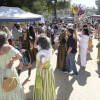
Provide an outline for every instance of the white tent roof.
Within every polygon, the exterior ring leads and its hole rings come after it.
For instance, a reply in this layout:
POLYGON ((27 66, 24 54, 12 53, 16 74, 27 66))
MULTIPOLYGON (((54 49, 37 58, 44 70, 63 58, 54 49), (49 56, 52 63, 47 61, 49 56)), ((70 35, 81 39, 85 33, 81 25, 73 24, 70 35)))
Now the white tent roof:
POLYGON ((1 6, 0 9, 0 22, 24 22, 33 21, 37 21, 42 20, 40 19, 44 17, 41 15, 35 14, 28 12, 25 11, 20 9, 21 8, 15 7, 7 7, 1 6))

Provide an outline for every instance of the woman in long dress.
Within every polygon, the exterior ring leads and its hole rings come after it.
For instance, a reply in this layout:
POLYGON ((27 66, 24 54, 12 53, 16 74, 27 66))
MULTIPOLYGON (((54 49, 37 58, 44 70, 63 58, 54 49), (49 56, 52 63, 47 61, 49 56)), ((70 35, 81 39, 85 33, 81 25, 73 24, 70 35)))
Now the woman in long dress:
POLYGON ((34 89, 33 96, 33 100, 55 100, 55 86, 54 77, 53 70, 50 64, 50 60, 52 55, 52 48, 50 44, 51 44, 49 38, 48 38, 45 36, 40 36, 38 40, 38 43, 41 49, 40 50, 37 54, 37 59, 36 61, 37 63, 36 76, 34 89))
POLYGON ((12 64, 15 62, 13 61, 20 60, 22 56, 19 51, 18 51, 13 47, 8 44, 7 38, 7 34, 1 31, 0 34, 0 100, 27 100, 25 99, 25 95, 23 89, 23 88, 18 75, 14 65, 16 64, 12 64), (7 78, 12 77, 16 77, 17 79, 17 83, 18 83, 16 88, 13 90, 9 92, 5 92, 3 88, 3 81, 5 77, 7 78))
POLYGON ((59 37, 59 44, 60 42, 58 49, 57 62, 57 68, 62 69, 60 70, 65 71, 66 67, 66 38, 65 40, 66 36, 66 31, 67 30, 63 29, 62 28, 61 33, 59 37))
POLYGON ((83 34, 81 38, 79 39, 80 49, 80 55, 81 65, 82 67, 86 67, 86 58, 88 46, 89 36, 89 32, 88 28, 84 28, 83 30, 83 34))

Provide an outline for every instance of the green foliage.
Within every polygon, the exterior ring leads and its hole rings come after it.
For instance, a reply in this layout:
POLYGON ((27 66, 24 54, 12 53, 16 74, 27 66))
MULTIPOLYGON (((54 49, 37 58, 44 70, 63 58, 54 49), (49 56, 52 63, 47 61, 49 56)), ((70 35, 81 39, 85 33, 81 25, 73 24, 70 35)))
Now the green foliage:
POLYGON ((96 2, 95 2, 98 8, 100 8, 100 0, 96 0, 96 2))
POLYGON ((30 12, 30 8, 29 10, 28 8, 24 6, 20 8, 26 11, 30 12))
POLYGON ((15 7, 19 7, 26 11, 30 11, 36 13, 40 13, 47 12, 52 13, 54 10, 55 5, 57 10, 63 9, 66 9, 70 7, 71 3, 70 5, 70 2, 63 0, 65 1, 62 1, 56 2, 56 0, 54 1, 57 3, 53 4, 52 1, 53 0, 0 0, 0 5, 3 6, 15 7))
POLYGON ((46 3, 45 0, 37 0, 33 2, 33 10, 32 8, 33 12, 41 12, 45 11, 46 7, 46 3))
POLYGON ((96 2, 95 2, 98 8, 97 13, 99 16, 100 14, 100 0, 96 0, 96 2))
POLYGON ((47 1, 46 4, 46 11, 50 13, 54 10, 54 3, 53 5, 52 0, 45 0, 47 1))
POLYGON ((7 4, 7 6, 12 7, 21 7, 21 3, 20 0, 6 0, 7 4))
POLYGON ((64 1, 61 1, 57 2, 57 8, 58 10, 63 9, 71 8, 70 7, 71 5, 69 1, 66 1, 62 2, 64 1))

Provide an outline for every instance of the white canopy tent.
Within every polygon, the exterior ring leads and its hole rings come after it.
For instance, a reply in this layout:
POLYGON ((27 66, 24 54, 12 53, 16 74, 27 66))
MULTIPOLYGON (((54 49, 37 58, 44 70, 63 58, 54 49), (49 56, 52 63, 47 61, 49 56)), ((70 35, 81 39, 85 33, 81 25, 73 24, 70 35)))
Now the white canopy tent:
POLYGON ((38 21, 43 21, 43 19, 44 19, 42 15, 35 14, 28 12, 25 11, 17 7, 9 7, 1 6, 0 9, 0 22, 25 22, 38 21))

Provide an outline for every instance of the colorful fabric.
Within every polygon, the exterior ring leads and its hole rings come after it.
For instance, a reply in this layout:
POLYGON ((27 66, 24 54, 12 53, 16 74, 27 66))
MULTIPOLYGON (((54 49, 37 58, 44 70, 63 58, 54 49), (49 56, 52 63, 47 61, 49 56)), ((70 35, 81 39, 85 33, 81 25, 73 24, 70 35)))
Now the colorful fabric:
POLYGON ((92 44, 92 40, 89 38, 88 44, 88 48, 91 48, 92 44))
POLYGON ((9 64, 11 58, 15 56, 15 55, 19 53, 16 49, 12 47, 10 51, 6 54, 2 55, 0 55, 0 100, 27 100, 25 99, 25 95, 23 89, 23 88, 18 75, 16 69, 14 64, 11 69, 7 69, 6 66, 7 65, 9 64), (2 89, 3 83, 4 76, 5 77, 17 77, 18 85, 13 91, 9 92, 4 92, 3 87, 2 89))
POLYGON ((76 14, 77 14, 77 12, 74 8, 73 10, 73 13, 76 14))

